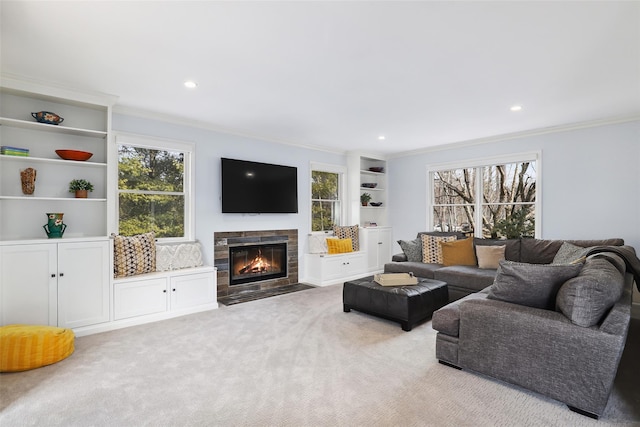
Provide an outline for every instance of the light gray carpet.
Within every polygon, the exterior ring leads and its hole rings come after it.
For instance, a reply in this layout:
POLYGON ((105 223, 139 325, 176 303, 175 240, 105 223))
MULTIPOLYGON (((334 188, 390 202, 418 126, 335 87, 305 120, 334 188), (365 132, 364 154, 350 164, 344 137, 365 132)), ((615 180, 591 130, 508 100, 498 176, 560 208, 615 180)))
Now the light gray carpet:
POLYGON ((0 375, 0 426, 189 426, 193 425, 230 426, 585 426, 640 425, 640 397, 638 372, 640 325, 634 324, 629 342, 636 341, 623 362, 616 385, 605 414, 598 422, 571 412, 561 403, 485 377, 438 364, 434 356, 435 334, 429 321, 405 333, 398 324, 355 312, 342 313, 341 285, 297 292, 161 322, 78 338, 75 353, 64 361, 37 370, 0 375))

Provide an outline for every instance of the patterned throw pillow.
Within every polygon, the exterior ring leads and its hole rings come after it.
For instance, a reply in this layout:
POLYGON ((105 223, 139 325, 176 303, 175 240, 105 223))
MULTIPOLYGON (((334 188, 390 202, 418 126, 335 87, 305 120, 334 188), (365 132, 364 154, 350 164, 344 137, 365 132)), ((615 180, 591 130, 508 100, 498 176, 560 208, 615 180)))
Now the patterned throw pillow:
POLYGON ((422 246, 422 263, 439 264, 443 264, 443 257, 440 242, 451 242, 456 240, 456 236, 434 236, 422 234, 421 236, 422 246))
POLYGON ((347 253, 352 252, 352 240, 349 238, 343 239, 331 238, 327 238, 326 240, 329 254, 334 254, 347 253))
POLYGON ((420 239, 415 239, 410 241, 398 240, 398 244, 399 244, 403 252, 407 256, 407 261, 412 262, 422 262, 422 247, 420 239))
POLYGON ((153 232, 132 236, 114 236, 114 277, 118 278, 157 271, 156 270, 156 257, 155 236, 153 232))
POLYGON ((335 237, 341 239, 350 238, 352 241, 352 251, 359 251, 359 229, 357 224, 352 226, 333 226, 333 230, 335 237))

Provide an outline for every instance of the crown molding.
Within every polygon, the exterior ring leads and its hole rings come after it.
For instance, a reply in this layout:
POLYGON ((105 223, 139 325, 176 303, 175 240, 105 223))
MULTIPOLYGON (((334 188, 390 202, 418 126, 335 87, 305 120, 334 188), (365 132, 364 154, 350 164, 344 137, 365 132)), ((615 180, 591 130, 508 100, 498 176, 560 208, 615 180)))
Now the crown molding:
POLYGON ((636 121, 640 121, 640 114, 636 114, 630 116, 616 117, 586 121, 554 126, 498 135, 475 139, 456 142, 447 143, 440 145, 426 148, 401 152, 389 155, 388 159, 426 154, 439 151, 462 148, 515 139, 554 133, 564 132, 595 127, 631 122, 636 121))
POLYGON ((161 114, 141 109, 117 105, 113 107, 113 113, 118 114, 133 116, 146 119, 160 121, 177 125, 192 127, 236 136, 296 147, 342 155, 346 154, 347 150, 336 150, 325 147, 309 144, 305 144, 273 137, 267 137, 220 126, 212 123, 188 119, 166 114, 161 114))

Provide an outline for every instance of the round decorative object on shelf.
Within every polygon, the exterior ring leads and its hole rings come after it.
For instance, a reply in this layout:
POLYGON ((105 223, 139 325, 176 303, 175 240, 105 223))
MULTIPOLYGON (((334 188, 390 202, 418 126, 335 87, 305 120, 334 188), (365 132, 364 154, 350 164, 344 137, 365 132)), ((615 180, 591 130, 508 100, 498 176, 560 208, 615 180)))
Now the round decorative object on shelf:
POLYGON ((378 207, 382 205, 382 202, 370 202, 369 204, 374 207, 378 207))
POLYGON ((384 171, 384 167, 369 167, 369 171, 378 173, 382 173, 384 171))
POLYGON ((39 112, 31 112, 32 117, 36 119, 38 122, 48 124, 57 125, 65 120, 58 115, 54 113, 46 111, 41 111, 39 112))
POLYGON ((48 238, 61 238, 63 235, 67 225, 63 223, 63 217, 64 213, 46 213, 48 219, 48 223, 42 226, 47 234, 48 238))
POLYGON ((23 194, 28 195, 33 195, 35 188, 35 183, 37 171, 32 168, 27 168, 20 171, 22 190, 23 194))
POLYGON ((362 182, 361 187, 366 188, 376 188, 378 184, 376 183, 363 183, 362 182))
POLYGON ((92 153, 83 151, 66 149, 58 149, 60 150, 55 150, 56 154, 60 157, 65 160, 84 161, 88 160, 94 154, 92 153))

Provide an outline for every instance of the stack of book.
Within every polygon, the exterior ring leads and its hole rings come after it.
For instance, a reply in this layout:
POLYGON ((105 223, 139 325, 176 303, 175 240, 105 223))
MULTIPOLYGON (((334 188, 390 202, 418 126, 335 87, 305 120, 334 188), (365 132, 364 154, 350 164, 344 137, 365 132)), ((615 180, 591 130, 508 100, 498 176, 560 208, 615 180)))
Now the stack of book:
POLYGON ((0 146, 0 154, 4 155, 21 156, 28 157, 29 155, 29 149, 21 148, 6 146, 0 146))

